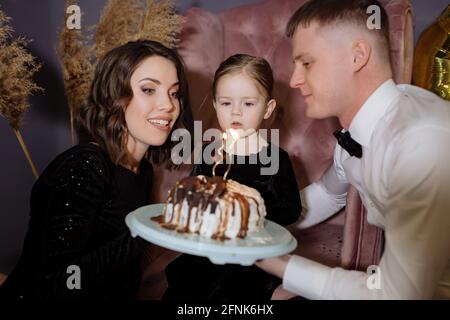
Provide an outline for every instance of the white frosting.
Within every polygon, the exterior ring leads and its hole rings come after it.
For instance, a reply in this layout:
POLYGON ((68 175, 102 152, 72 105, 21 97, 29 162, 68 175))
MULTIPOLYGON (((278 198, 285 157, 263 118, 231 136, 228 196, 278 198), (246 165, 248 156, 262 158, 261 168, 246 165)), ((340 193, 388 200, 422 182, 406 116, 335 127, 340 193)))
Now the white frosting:
MULTIPOLYGON (((181 206, 176 203, 174 207, 170 202, 165 207, 164 223, 176 226, 178 230, 193 233, 198 233, 202 236, 211 237, 218 234, 223 235, 228 238, 236 238, 240 232, 243 218, 239 201, 231 193, 237 193, 244 196, 249 205, 249 215, 247 229, 247 233, 259 231, 263 226, 266 213, 264 202, 258 191, 254 189, 231 180, 227 180, 227 191, 221 198, 217 199, 218 203, 214 212, 211 212, 211 204, 208 204, 205 210, 201 210, 197 207, 191 207, 189 211, 189 205, 186 199, 183 200, 181 206)), ((199 176, 200 180, 204 177, 199 176)))

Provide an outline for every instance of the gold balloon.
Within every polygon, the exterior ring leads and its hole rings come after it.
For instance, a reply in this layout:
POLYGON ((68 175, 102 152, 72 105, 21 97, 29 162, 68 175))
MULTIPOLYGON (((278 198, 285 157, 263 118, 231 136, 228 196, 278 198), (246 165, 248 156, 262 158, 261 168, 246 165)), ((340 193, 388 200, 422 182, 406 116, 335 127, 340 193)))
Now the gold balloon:
POLYGON ((421 35, 416 46, 414 55, 413 78, 413 84, 424 88, 434 92, 446 100, 450 100, 450 4, 447 7, 432 25, 425 30, 421 35))

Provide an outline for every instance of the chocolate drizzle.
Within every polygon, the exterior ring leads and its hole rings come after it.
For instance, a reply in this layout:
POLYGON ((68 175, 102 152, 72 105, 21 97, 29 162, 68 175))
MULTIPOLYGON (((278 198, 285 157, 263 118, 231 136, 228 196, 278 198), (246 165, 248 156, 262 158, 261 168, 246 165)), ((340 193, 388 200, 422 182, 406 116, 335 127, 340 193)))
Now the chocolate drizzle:
POLYGON ((151 220, 156 222, 160 224, 163 224, 164 222, 164 212, 162 215, 150 218, 151 220))
POLYGON ((213 239, 223 240, 228 239, 225 234, 230 221, 229 217, 237 218, 235 210, 236 202, 240 209, 240 226, 237 237, 241 238, 245 238, 248 232, 250 213, 250 206, 249 201, 254 201, 259 217, 261 217, 257 202, 254 198, 232 191, 227 188, 227 181, 219 176, 208 177, 202 176, 186 177, 179 181, 169 192, 165 207, 162 216, 151 218, 151 220, 159 223, 162 227, 184 233, 190 233, 190 229, 191 219, 196 227, 196 233, 200 232, 202 225, 197 225, 203 223, 205 214, 219 214, 219 221, 216 232, 212 236, 213 239), (186 221, 181 221, 183 206, 187 209, 187 214, 186 221), (172 214, 169 221, 167 221, 168 210, 168 205, 171 205, 172 214), (194 207, 197 209, 192 218, 192 216, 194 207), (224 202, 221 206, 219 201, 224 202), (208 206, 210 208, 207 213, 208 206))

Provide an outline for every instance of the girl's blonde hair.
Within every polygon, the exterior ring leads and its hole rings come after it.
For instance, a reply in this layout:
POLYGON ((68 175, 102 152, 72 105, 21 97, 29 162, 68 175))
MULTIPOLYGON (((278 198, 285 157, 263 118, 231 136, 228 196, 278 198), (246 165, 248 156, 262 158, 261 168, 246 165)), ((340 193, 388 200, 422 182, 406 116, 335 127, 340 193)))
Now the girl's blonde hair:
POLYGON ((253 56, 245 54, 236 54, 231 56, 220 64, 219 68, 215 72, 213 83, 213 100, 216 96, 217 85, 220 78, 226 75, 236 73, 243 73, 255 80, 266 96, 268 100, 272 99, 272 94, 274 83, 272 70, 269 63, 263 58, 253 56))

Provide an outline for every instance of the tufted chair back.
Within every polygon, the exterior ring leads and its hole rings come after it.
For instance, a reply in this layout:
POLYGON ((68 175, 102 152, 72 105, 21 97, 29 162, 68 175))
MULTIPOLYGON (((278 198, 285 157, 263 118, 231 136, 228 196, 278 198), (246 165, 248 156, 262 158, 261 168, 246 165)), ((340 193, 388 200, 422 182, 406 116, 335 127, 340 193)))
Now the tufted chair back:
MULTIPOLYGON (((330 166, 336 141, 332 133, 339 125, 336 119, 314 120, 306 117, 304 111, 304 101, 298 91, 289 88, 289 79, 293 69, 290 40, 284 37, 284 29, 290 17, 306 0, 267 0, 257 4, 246 5, 227 10, 217 15, 200 8, 192 8, 186 12, 187 21, 182 32, 182 40, 178 50, 184 60, 190 87, 191 103, 195 120, 202 120, 202 131, 214 127, 219 128, 212 104, 211 89, 213 75, 220 63, 229 56, 236 53, 244 53, 263 57, 272 65, 275 81, 274 96, 277 101, 276 111, 265 125, 268 128, 278 128, 280 133, 280 146, 289 153, 300 189, 320 178, 324 171, 330 166)), ((341 266, 353 269, 362 269, 377 262, 381 253, 382 243, 382 232, 366 223, 365 210, 356 191, 351 188, 346 209, 330 220, 307 230, 292 230, 300 245, 295 252, 331 266, 341 266)), ((391 55, 396 83, 409 83, 411 79, 413 42, 412 9, 408 0, 381 0, 388 13, 390 24, 391 55)), ((153 202, 163 202, 170 187, 180 178, 188 174, 192 166, 186 165, 182 170, 170 172, 160 168, 156 170, 154 188, 152 198, 153 202)), ((164 281, 156 270, 164 265, 161 259, 170 260, 171 255, 165 250, 154 247, 150 259, 159 261, 147 270, 147 281, 161 290, 164 290, 164 281)), ((278 290, 273 298, 278 299, 286 298, 287 294, 278 290)), ((149 298, 158 298, 158 290, 153 290, 149 298)))

